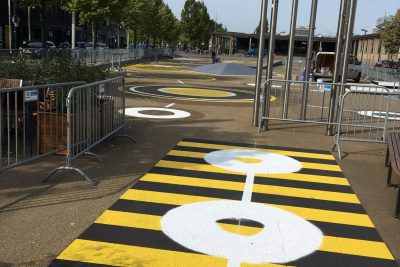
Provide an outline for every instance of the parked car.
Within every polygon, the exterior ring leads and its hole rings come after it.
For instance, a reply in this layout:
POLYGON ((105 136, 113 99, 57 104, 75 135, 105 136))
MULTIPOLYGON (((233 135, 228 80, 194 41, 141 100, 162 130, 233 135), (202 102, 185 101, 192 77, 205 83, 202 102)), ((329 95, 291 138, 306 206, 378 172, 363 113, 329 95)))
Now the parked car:
MULTIPOLYGON (((109 48, 108 45, 107 45, 103 43, 98 43, 100 42, 96 43, 96 48, 99 49, 107 49, 109 48)), ((93 49, 93 42, 88 42, 85 44, 86 48, 87 49, 93 49)))
POLYGON ((383 60, 379 61, 375 64, 375 67, 386 68, 392 68, 392 67, 394 63, 393 61, 383 60))
POLYGON ((43 55, 44 50, 48 50, 45 52, 49 52, 49 54, 57 52, 56 51, 56 47, 54 43, 50 41, 46 41, 46 47, 43 47, 43 43, 40 41, 30 41, 25 43, 24 43, 20 49, 22 50, 22 53, 29 54, 30 54, 34 57, 39 57, 43 55))
MULTIPOLYGON (((260 50, 256 48, 252 48, 250 49, 243 54, 247 57, 258 56, 259 51, 260 50)), ((267 54, 267 49, 264 49, 264 56, 268 55, 267 54)))
MULTIPOLYGON (((314 80, 321 78, 333 78, 334 67, 335 61, 335 52, 318 52, 313 60, 314 64, 313 73, 312 73, 314 80)), ((352 79, 356 82, 360 81, 362 75, 361 70, 357 65, 360 65, 360 63, 354 55, 350 55, 348 63, 348 69, 346 75, 346 79, 352 79)))
POLYGON ((75 45, 75 49, 86 49, 86 45, 85 42, 76 42, 75 45))
POLYGON ((67 42, 64 42, 60 43, 57 47, 60 49, 69 49, 71 47, 69 43, 67 42))

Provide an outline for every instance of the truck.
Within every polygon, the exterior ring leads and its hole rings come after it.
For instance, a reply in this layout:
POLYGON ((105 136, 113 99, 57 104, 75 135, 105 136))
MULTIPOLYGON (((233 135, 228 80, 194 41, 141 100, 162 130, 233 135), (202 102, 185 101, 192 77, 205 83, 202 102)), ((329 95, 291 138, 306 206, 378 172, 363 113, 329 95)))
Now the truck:
MULTIPOLYGON (((313 70, 312 72, 314 80, 321 79, 332 79, 334 70, 335 58, 335 52, 318 52, 313 60, 313 70)), ((346 78, 354 80, 357 84, 360 80, 362 74, 359 66, 362 63, 360 63, 354 55, 350 55, 348 63, 349 64, 348 69, 346 74, 346 78)))

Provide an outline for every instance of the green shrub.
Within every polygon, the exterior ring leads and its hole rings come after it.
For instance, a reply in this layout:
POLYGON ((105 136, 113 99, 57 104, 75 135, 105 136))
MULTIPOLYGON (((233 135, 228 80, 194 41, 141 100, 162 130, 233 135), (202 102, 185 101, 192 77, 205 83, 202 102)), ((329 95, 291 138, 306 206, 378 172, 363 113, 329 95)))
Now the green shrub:
POLYGON ((0 59, 0 77, 15 79, 22 79, 25 85, 60 83, 78 81, 83 81, 89 83, 106 79, 109 74, 104 66, 87 66, 79 61, 74 63, 69 56, 57 57, 52 59, 38 60, 32 59, 29 55, 21 54, 11 56, 2 56, 0 59))

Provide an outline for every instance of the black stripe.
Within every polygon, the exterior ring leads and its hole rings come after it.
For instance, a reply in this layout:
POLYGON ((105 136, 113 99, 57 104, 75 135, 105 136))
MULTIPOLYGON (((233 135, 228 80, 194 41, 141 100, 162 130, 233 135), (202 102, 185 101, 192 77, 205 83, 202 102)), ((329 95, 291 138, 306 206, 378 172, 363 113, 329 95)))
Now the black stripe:
POLYGON ((393 260, 389 260, 376 258, 366 257, 344 254, 340 254, 329 252, 317 251, 310 255, 293 262, 287 264, 302 267, 398 267, 397 263, 393 260))
POLYGON ((167 236, 161 231, 137 228, 116 226, 101 224, 97 224, 95 223, 87 229, 79 238, 87 240, 111 243, 116 244, 144 247, 167 250, 200 254, 199 252, 193 251, 177 243, 171 239, 167 236))
MULTIPOLYGON (((302 174, 309 174, 313 175, 326 176, 343 178, 344 176, 341 171, 331 171, 327 170, 311 169, 303 168, 299 171, 295 173, 302 174)), ((194 158, 175 156, 167 155, 161 160, 167 161, 185 163, 191 163, 209 165, 211 165, 201 158, 194 158)))
POLYGON ((258 228, 263 228, 264 226, 263 224, 255 221, 244 219, 235 219, 231 218, 233 219, 226 219, 218 220, 217 223, 221 223, 225 224, 236 225, 246 226, 258 228))
MULTIPOLYGON (((354 192, 350 186, 342 185, 336 185, 320 183, 315 183, 300 181, 280 179, 275 179, 255 176, 255 183, 257 184, 270 185, 286 187, 308 189, 326 191, 333 192, 346 193, 353 194, 354 192)), ((149 173, 178 176, 187 177, 190 179, 190 177, 205 179, 225 181, 240 182, 245 183, 246 179, 246 175, 231 174, 217 173, 178 169, 158 167, 154 167, 149 173)))
MULTIPOLYGON (((315 158, 301 157, 289 156, 289 157, 297 160, 302 162, 317 163, 322 164, 326 164, 337 165, 337 164, 336 160, 321 159, 315 158)), ((221 149, 210 149, 206 148, 190 147, 177 145, 177 146, 173 148, 173 150, 191 152, 210 153, 215 151, 219 151, 221 149)))
MULTIPOLYGON (((310 199, 267 194, 253 193, 251 201, 269 204, 285 205, 299 207, 303 207, 335 211, 347 212, 365 214, 365 212, 362 206, 358 204, 337 202, 322 200, 310 199)), ((242 191, 227 190, 210 188, 205 188, 181 185, 157 183, 153 182, 139 181, 133 188, 135 189, 170 193, 218 198, 234 200, 241 200, 243 193, 242 191)))
POLYGON ((99 264, 89 263, 73 261, 63 260, 56 259, 48 266, 51 267, 107 267, 112 266, 114 265, 109 265, 99 264))
MULTIPOLYGON (((168 237, 161 231, 114 226, 97 224, 93 224, 90 228, 81 235, 80 239, 126 245, 143 247, 173 251, 194 253, 195 254, 203 254, 192 250, 191 250, 175 242, 168 237)), ((395 261, 366 257, 319 251, 317 251, 312 254, 299 260, 289 263, 298 266, 336 266, 367 267, 371 266, 388 267, 397 266, 395 261)))
MULTIPOLYGON (((324 234, 324 235, 331 236, 364 240, 380 242, 383 242, 376 229, 374 228, 332 223, 315 221, 309 221, 318 227, 324 234)), ((134 213, 145 214, 159 216, 163 216, 169 211, 180 206, 175 205, 157 203, 136 201, 124 200, 119 200, 109 209, 111 210, 134 213)), ((248 224, 240 223, 243 225, 257 227, 257 225, 252 224, 248 224)))
POLYGON ((254 148, 261 148, 279 150, 292 151, 296 152, 313 153, 323 154, 328 155, 332 155, 329 151, 319 150, 306 149, 296 148, 292 148, 276 146, 257 145, 251 144, 240 143, 221 141, 209 140, 205 140, 189 138, 185 138, 181 141, 186 142, 188 142, 203 143, 221 145, 238 146, 254 148))

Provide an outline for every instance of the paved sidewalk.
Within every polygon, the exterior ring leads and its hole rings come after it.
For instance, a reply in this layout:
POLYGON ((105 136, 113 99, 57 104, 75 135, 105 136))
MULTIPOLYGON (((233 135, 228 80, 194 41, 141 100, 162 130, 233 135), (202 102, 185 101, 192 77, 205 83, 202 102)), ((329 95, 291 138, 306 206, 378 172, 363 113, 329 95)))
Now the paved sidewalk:
MULTIPOLYGON (((41 183, 41 179, 52 169, 61 165, 63 159, 55 156, 4 172, 0 176, 0 266, 46 266, 86 229, 140 178, 145 174, 179 142, 184 138, 190 138, 252 144, 329 151, 333 144, 333 138, 324 135, 324 128, 302 124, 272 123, 270 132, 257 133, 257 129, 251 126, 252 103, 224 103, 189 101, 170 98, 158 98, 128 94, 127 107, 151 107, 176 109, 190 113, 190 117, 168 120, 131 117, 127 119, 127 133, 132 135, 139 143, 133 144, 125 139, 116 139, 107 141, 95 149, 105 160, 100 164, 87 157, 73 162, 100 183, 97 187, 92 187, 73 173, 61 173, 46 184, 41 183)), ((386 169, 384 165, 385 146, 379 145, 344 143, 343 150, 349 153, 347 157, 338 163, 373 223, 394 256, 399 262, 400 256, 400 221, 393 219, 396 190, 386 187, 386 169)), ((181 80, 187 85, 243 90, 249 92, 251 88, 247 84, 252 82, 251 78, 237 78, 227 79, 216 77, 215 81, 207 77, 193 77, 188 76, 181 80)), ((138 77, 128 76, 127 85, 165 85, 178 86, 182 84, 163 72, 158 79, 157 72, 149 74, 142 71, 138 77)), ((147 114, 165 115, 170 113, 154 112, 147 114)))

